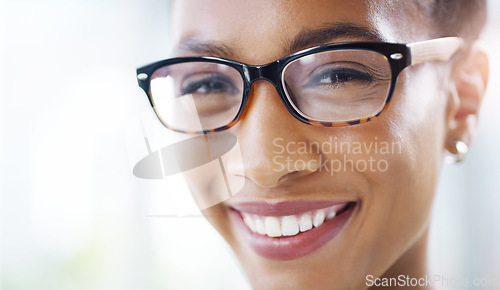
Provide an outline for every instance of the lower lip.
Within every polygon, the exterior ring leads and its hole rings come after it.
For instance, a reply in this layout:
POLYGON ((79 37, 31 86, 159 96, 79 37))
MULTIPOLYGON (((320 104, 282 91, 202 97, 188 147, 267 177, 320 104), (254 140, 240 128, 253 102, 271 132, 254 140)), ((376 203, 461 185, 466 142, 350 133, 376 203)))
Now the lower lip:
POLYGON ((312 229, 308 231, 300 233, 294 236, 273 238, 255 233, 250 230, 243 221, 242 217, 237 211, 231 210, 232 215, 238 225, 243 231, 252 249, 258 254, 264 257, 275 260, 287 260, 296 259, 308 255, 321 247, 336 236, 341 230, 349 219, 356 206, 354 203, 348 209, 332 219, 324 222, 320 227, 312 229))

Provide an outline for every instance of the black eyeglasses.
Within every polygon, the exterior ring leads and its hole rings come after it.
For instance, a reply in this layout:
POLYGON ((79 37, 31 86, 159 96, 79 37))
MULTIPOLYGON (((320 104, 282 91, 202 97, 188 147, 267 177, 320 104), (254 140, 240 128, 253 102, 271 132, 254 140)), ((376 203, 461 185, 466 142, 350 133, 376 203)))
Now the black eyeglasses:
POLYGON ((256 66, 216 57, 180 57, 163 60, 137 69, 137 77, 139 85, 146 93, 152 106, 161 122, 169 129, 185 133, 202 134, 226 130, 236 124, 240 118, 247 102, 252 83, 261 79, 269 81, 273 84, 286 108, 295 118, 304 123, 324 127, 330 127, 354 125, 370 121, 378 116, 386 108, 395 88, 398 76, 402 70, 409 66, 428 61, 448 61, 463 44, 463 39, 456 37, 448 37, 407 44, 368 42, 357 42, 329 44, 307 49, 291 54, 268 64, 256 66))

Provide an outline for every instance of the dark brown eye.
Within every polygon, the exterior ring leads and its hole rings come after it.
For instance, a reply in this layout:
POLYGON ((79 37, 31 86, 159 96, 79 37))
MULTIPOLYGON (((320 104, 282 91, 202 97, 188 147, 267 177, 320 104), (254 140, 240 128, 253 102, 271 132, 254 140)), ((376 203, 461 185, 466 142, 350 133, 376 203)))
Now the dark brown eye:
POLYGON ((183 88, 181 92, 182 95, 189 94, 217 94, 222 93, 235 94, 238 90, 232 82, 226 78, 219 76, 210 76, 201 79, 188 82, 183 88))

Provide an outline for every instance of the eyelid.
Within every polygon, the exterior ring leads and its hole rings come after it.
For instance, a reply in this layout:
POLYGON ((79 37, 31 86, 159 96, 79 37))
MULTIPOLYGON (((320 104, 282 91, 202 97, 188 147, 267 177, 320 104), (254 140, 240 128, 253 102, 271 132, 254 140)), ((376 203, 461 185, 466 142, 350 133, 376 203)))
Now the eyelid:
POLYGON ((348 68, 342 68, 338 69, 334 68, 329 68, 331 69, 326 69, 315 75, 309 78, 307 78, 307 82, 304 87, 312 87, 317 85, 317 78, 321 78, 325 75, 333 73, 348 74, 349 74, 357 79, 365 80, 368 81, 372 79, 373 79, 371 74, 369 73, 359 71, 354 69, 348 68), (314 83, 310 83, 313 82, 314 80, 314 83))
MULTIPOLYGON (((238 91, 238 87, 227 77, 220 76, 221 74, 218 75, 207 75, 207 77, 202 78, 195 80, 194 80, 187 86, 192 86, 194 84, 192 83, 197 84, 206 83, 214 80, 218 80, 218 81, 230 86, 234 90, 238 91)), ((182 80, 181 91, 182 95, 186 94, 186 86, 184 86, 185 81, 187 77, 182 80)), ((188 75, 190 76, 198 74, 198 73, 194 74, 188 75)))
POLYGON ((177 74, 184 75, 185 78, 193 73, 193 67, 196 66, 196 73, 221 73, 221 68, 226 68, 220 64, 207 62, 186 62, 188 63, 183 63, 164 66, 154 71, 151 78, 170 76, 174 76, 177 74), (175 69, 172 68, 175 67, 175 69))
POLYGON ((325 69, 329 69, 331 67, 341 69, 349 69, 356 70, 355 66, 356 67, 358 67, 361 69, 367 66, 361 64, 350 61, 336 61, 334 62, 328 62, 314 68, 314 70, 309 73, 309 75, 325 67, 328 67, 325 69))
POLYGON ((362 73, 367 70, 371 72, 373 70, 371 70, 365 66, 358 63, 342 61, 338 61, 340 62, 336 62, 326 63, 316 67, 305 76, 305 79, 310 79, 312 78, 319 73, 321 73, 326 70, 330 70, 336 69, 340 71, 345 71, 349 70, 352 72, 358 71, 362 73), (342 64, 346 64, 347 65, 342 65, 342 64))

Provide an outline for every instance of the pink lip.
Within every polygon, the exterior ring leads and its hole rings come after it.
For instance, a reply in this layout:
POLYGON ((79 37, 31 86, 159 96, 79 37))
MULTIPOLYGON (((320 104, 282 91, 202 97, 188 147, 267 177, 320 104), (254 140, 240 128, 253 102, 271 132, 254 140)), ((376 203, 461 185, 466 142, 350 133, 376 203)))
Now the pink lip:
POLYGON ((297 215, 305 212, 342 204, 350 202, 346 200, 326 201, 322 200, 312 201, 301 200, 299 201, 268 202, 241 202, 231 205, 231 209, 232 208, 240 212, 259 215, 264 216, 278 216, 297 215))
MULTIPOLYGON (((289 260, 299 258, 307 255, 320 248, 337 235, 349 219, 357 205, 356 203, 351 202, 348 207, 334 218, 327 221, 319 227, 298 234, 294 236, 274 238, 252 232, 243 221, 241 214, 237 210, 231 210, 231 216, 242 231, 251 248, 258 254, 264 257, 275 260, 289 260)), ((330 206, 338 204, 340 202, 330 203, 326 203, 322 202, 320 207, 316 206, 310 209, 311 202, 308 206, 299 206, 285 211, 284 203, 274 203, 271 209, 261 210, 262 202, 258 212, 264 212, 267 214, 261 214, 268 216, 270 212, 276 215, 288 215, 330 206)), ((255 211, 243 211, 255 214, 260 214, 255 211)), ((250 207, 246 209, 251 209, 254 207, 250 207)))

